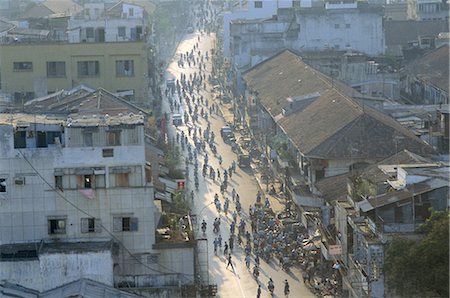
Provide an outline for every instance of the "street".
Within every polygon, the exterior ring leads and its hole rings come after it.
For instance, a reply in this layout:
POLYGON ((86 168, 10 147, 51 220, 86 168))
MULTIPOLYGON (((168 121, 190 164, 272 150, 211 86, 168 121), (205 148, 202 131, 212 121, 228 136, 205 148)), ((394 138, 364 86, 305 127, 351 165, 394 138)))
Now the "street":
MULTIPOLYGON (((250 267, 247 269, 244 262, 245 254, 243 247, 237 246, 237 240, 231 255, 233 266, 227 267, 227 258, 222 249, 230 237, 230 224, 232 220, 231 212, 235 211, 235 205, 231 199, 231 191, 233 187, 239 195, 242 206, 241 215, 249 228, 250 224, 248 212, 250 205, 255 203, 256 195, 260 188, 250 168, 242 169, 236 166, 236 172, 229 179, 227 190, 224 195, 220 195, 220 184, 217 178, 213 181, 209 176, 202 177, 201 172, 206 150, 208 157, 208 165, 216 171, 220 169, 221 174, 236 160, 236 155, 220 136, 220 128, 226 124, 221 116, 214 113, 209 118, 211 129, 216 136, 215 143, 218 153, 223 159, 222 166, 208 147, 198 155, 199 168, 199 188, 195 192, 192 208, 192 213, 197 215, 197 228, 204 219, 207 223, 206 236, 198 228, 196 232, 196 238, 206 238, 208 242, 209 284, 218 284, 218 297, 256 297, 258 284, 251 274, 254 263, 253 254, 250 267), (220 202, 223 207, 225 196, 230 199, 230 211, 226 216, 223 211, 219 213, 213 203, 215 193, 219 194, 220 202), (222 248, 218 250, 215 256, 213 240, 220 235, 223 239, 222 248), (213 233, 213 226, 214 218, 221 218, 220 233, 213 233)), ((188 78, 198 72, 197 66, 179 63, 180 59, 192 50, 195 56, 199 50, 202 56, 208 51, 210 56, 206 63, 206 70, 205 77, 208 78, 212 68, 211 50, 214 45, 214 34, 208 35, 195 32, 186 36, 180 43, 172 60, 167 68, 166 79, 174 78, 181 81, 181 73, 188 78), (197 43, 198 47, 193 50, 197 43)), ((273 279, 275 287, 274 297, 284 297, 284 280, 288 280, 290 287, 290 297, 315 297, 303 283, 301 272, 296 268, 292 267, 289 274, 282 270, 277 260, 272 259, 269 263, 261 260, 259 280, 262 291, 261 297, 270 297, 267 287, 269 278, 273 279)), ((207 121, 202 117, 194 124, 191 116, 187 122, 183 115, 183 124, 177 127, 168 124, 168 140, 174 142, 182 136, 188 136, 188 143, 194 148, 192 134, 188 130, 188 126, 200 128, 203 132, 207 129, 207 121)), ((163 103, 163 111, 170 115, 175 113, 184 115, 188 108, 186 101, 175 92, 172 97, 169 92, 163 103), (173 104, 168 103, 170 96, 173 104)), ((202 87, 199 94, 194 89, 193 94, 197 99, 202 96, 211 103, 220 104, 214 100, 214 94, 210 92, 212 87, 205 78, 206 90, 202 87)), ((191 162, 188 167, 189 191, 194 189, 194 167, 191 162)), ((187 145, 183 151, 178 141, 178 146, 184 158, 188 159, 187 145)), ((270 202, 278 208, 283 208, 278 202, 270 202)), ((198 108, 209 109, 198 101, 198 108)), ((219 105, 219 109, 224 108, 219 105)))

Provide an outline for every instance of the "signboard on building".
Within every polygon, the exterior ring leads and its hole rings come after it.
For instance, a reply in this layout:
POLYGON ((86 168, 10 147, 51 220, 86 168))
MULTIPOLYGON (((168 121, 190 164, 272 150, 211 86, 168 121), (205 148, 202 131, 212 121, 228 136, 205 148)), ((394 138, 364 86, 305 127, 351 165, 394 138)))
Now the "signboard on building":
POLYGON ((185 180, 183 179, 178 179, 176 180, 177 184, 177 190, 184 190, 185 188, 185 180))
POLYGON ((342 246, 340 245, 330 245, 328 248, 328 254, 331 255, 341 255, 342 253, 342 246))

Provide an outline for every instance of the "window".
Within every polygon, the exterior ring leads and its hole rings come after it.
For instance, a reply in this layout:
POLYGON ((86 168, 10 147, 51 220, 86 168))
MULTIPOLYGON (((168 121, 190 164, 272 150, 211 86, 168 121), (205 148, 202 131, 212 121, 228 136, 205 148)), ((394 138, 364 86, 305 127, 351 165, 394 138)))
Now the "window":
POLYGON ((121 132, 119 131, 109 131, 108 133, 107 131, 107 136, 106 140, 107 142, 107 146, 120 146, 121 144, 120 140, 121 132))
POLYGON ((13 62, 13 70, 16 71, 32 71, 33 68, 32 63, 33 62, 13 62))
POLYGON ((61 132, 57 131, 48 131, 46 132, 47 136, 47 144, 61 144, 61 132))
POLYGON ((293 0, 292 3, 292 7, 297 8, 301 7, 300 6, 300 0, 293 0))
POLYGON ((78 76, 81 77, 88 77, 99 76, 100 73, 99 68, 99 61, 79 61, 78 64, 78 76))
POLYGON ((93 145, 93 136, 92 132, 83 132, 83 143, 85 147, 92 147, 93 145))
POLYGON ((116 61, 116 76, 121 77, 121 76, 125 76, 129 77, 134 76, 134 61, 132 60, 120 60, 116 61))
POLYGON ((346 29, 351 28, 351 24, 347 23, 346 25, 345 23, 345 28, 348 28, 346 29))
POLYGON ((5 178, 0 178, 0 193, 6 193, 7 179, 5 178))
POLYGON ((66 75, 65 62, 47 62, 47 77, 65 77, 66 75))
POLYGON ((128 11, 128 15, 130 16, 134 16, 134 9, 133 8, 129 8, 128 11))
POLYGON ((133 127, 135 128, 128 129, 128 143, 131 144, 137 144, 139 143, 139 139, 138 132, 139 132, 137 127, 133 127))
POLYGON ((84 175, 83 178, 83 187, 86 188, 92 188, 92 180, 93 176, 91 175, 84 175))
POLYGON ((101 231, 101 219, 97 218, 81 218, 81 233, 100 233, 101 231))
POLYGON ((254 8, 262 8, 263 6, 263 1, 255 1, 254 4, 254 8))
POLYGON ((113 231, 115 232, 130 231, 137 231, 138 229, 138 219, 139 218, 126 216, 127 217, 114 217, 113 220, 113 231))
POLYGON ((90 27, 86 28, 86 38, 94 38, 94 28, 90 27))
POLYGON ((102 156, 105 157, 112 157, 114 156, 114 152, 113 150, 115 149, 103 149, 102 152, 102 156))
POLYGON ((48 222, 48 234, 52 235, 53 234, 65 234, 66 232, 66 218, 56 218, 54 219, 49 219, 48 222))
POLYGON ((14 134, 14 148, 18 149, 19 148, 26 148, 26 131, 16 131, 14 134))
POLYGON ((47 146, 47 136, 45 131, 37 131, 36 142, 36 147, 39 148, 46 148, 47 146))
POLYGON ((117 173, 116 176, 116 186, 119 187, 128 187, 129 185, 129 173, 117 173))
POLYGON ((338 24, 334 24, 334 28, 337 29, 341 28, 340 27, 340 25, 338 24))
POLYGON ((126 27, 118 27, 118 36, 121 37, 125 37, 126 35, 126 27))
POLYGON ((62 191, 63 189, 63 177, 59 175, 55 176, 54 175, 55 181, 55 189, 57 189, 62 191))

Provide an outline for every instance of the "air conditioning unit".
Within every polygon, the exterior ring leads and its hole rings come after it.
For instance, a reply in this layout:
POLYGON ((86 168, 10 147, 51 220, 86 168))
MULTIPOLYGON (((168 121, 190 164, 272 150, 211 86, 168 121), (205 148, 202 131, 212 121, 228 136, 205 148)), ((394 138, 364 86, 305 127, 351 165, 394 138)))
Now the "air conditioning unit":
POLYGON ((25 177, 15 177, 14 180, 14 184, 17 185, 24 185, 25 183, 25 177))

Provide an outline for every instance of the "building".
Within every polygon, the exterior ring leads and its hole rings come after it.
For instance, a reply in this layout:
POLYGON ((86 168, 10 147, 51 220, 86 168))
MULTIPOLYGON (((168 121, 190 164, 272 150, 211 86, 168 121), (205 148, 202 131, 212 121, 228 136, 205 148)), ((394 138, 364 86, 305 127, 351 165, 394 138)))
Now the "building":
POLYGON ((448 176, 449 167, 433 161, 399 164, 400 156, 393 156, 387 161, 369 168, 356 178, 349 178, 349 192, 347 201, 337 201, 335 209, 335 220, 337 234, 336 243, 342 247, 342 261, 347 274, 343 274, 343 286, 349 293, 350 297, 372 296, 381 297, 389 294, 385 284, 384 265, 384 249, 393 235, 400 234, 411 237, 416 233, 416 229, 430 217, 431 213, 430 208, 434 210, 448 210, 449 181, 448 176))
POLYGON ((135 42, 83 43, 56 43, 52 42, 30 43, 9 43, 0 45, 0 64, 1 86, 3 92, 11 95, 16 101, 20 102, 49 94, 61 89, 70 89, 80 84, 87 84, 95 88, 99 87, 116 92, 122 92, 127 91, 131 100, 145 104, 148 100, 148 77, 149 65, 147 49, 144 40, 135 42))
POLYGON ((81 279, 49 290, 44 292, 40 292, 33 289, 23 287, 19 285, 4 281, 0 283, 0 291, 3 297, 13 297, 36 298, 71 297, 87 297, 120 298, 135 298, 140 296, 116 289, 106 284, 87 279, 81 279))
POLYGON ((323 6, 319 7, 312 6, 308 8, 298 10, 297 15, 297 22, 299 26, 299 37, 295 49, 301 50, 342 49, 351 49, 372 56, 382 55, 385 51, 385 43, 383 19, 383 8, 379 5, 374 5, 357 1, 350 2, 346 1, 336 2, 325 2, 323 6))
POLYGON ((448 164, 434 161, 408 151, 403 150, 379 162, 364 169, 356 170, 346 174, 325 178, 316 184, 321 196, 326 200, 328 206, 322 207, 321 214, 316 217, 322 237, 321 252, 326 262, 330 262, 341 275, 344 295, 350 297, 386 297, 390 296, 385 283, 386 277, 383 269, 384 265, 384 251, 392 236, 400 234, 405 237, 412 238, 421 237, 416 234, 416 228, 430 216, 430 206, 435 210, 444 210, 448 208, 448 171, 448 164), (335 212, 329 211, 330 206, 335 212))
POLYGON ((263 149, 273 139, 278 139, 285 143, 287 150, 291 157, 291 164, 298 166, 299 172, 291 175, 301 174, 306 178, 308 188, 315 193, 314 184, 321 179, 349 172, 353 168, 363 167, 383 159, 401 150, 406 149, 419 154, 433 154, 435 150, 393 119, 352 98, 352 94, 358 96, 355 90, 328 77, 304 63, 300 57, 289 51, 284 51, 249 70, 243 74, 247 87, 245 102, 246 119, 256 138, 262 140, 263 149))
POLYGON ((257 1, 253 0, 245 1, 240 0, 238 1, 229 1, 225 8, 228 9, 223 14, 223 56, 229 58, 232 53, 230 50, 230 23, 234 20, 251 20, 263 18, 270 18, 277 13, 278 8, 285 8, 300 5, 300 1, 290 1, 286 0, 270 1, 257 1))
POLYGON ((401 72, 401 92, 402 96, 406 101, 418 104, 449 104, 449 46, 445 45, 429 52, 408 64, 401 72))
POLYGON ((386 20, 384 25, 386 42, 386 55, 402 57, 404 56, 403 50, 415 45, 418 47, 428 49, 434 47, 427 42, 422 42, 423 39, 430 40, 434 40, 442 32, 449 32, 449 27, 448 20, 434 20, 426 21, 408 20, 404 21, 386 20))
MULTIPOLYGON (((52 116, 21 114, 1 114, 0 129, 5 141, 1 145, 0 174, 1 227, 0 250, 11 254, 2 255, 1 278, 42 291, 85 277, 113 286, 151 287, 174 286, 192 282, 193 270, 193 248, 177 247, 155 247, 155 227, 160 217, 154 202, 154 188, 146 176, 146 166, 144 136, 144 119, 142 115, 120 114, 113 116, 86 115, 77 117, 73 115, 63 119, 52 116), (39 278, 45 278, 45 272, 59 262, 66 262, 74 271, 55 281, 39 282, 39 278), (115 246, 104 247, 106 241, 113 241, 115 246), (28 245, 31 249, 16 249, 21 245, 28 245), (23 257, 23 263, 15 262, 23 257), (44 263, 44 256, 50 259, 44 263)), ((51 274, 57 274, 63 266, 51 274)))
POLYGON ((83 10, 77 14, 73 14, 68 23, 68 40, 70 43, 91 42, 108 42, 131 41, 136 41, 145 40, 150 26, 147 12, 144 8, 138 5, 121 1, 109 8, 106 3, 87 3, 83 6, 83 10))
POLYGON ((279 8, 274 17, 252 19, 240 18, 230 21, 230 56, 238 68, 251 67, 264 60, 283 49, 291 49, 301 52, 305 51, 340 50, 351 50, 371 56, 384 55, 385 47, 383 17, 383 11, 381 6, 360 2, 335 3, 324 1, 297 8, 279 8))

